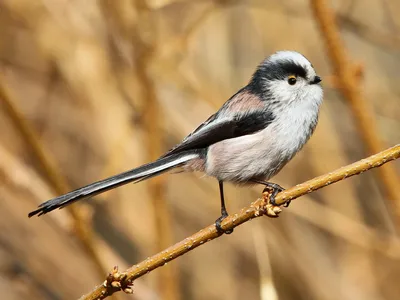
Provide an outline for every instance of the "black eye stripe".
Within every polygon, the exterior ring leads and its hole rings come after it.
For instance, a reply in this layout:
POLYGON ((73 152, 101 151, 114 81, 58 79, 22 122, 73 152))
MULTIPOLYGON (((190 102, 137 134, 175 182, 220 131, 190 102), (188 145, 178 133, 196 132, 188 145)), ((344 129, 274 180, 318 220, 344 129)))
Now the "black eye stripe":
POLYGON ((306 69, 302 66, 295 63, 291 61, 285 61, 279 64, 282 69, 288 74, 292 74, 297 76, 300 77, 305 78, 307 77, 307 73, 306 69))
POLYGON ((307 80, 307 68, 299 63, 291 59, 284 59, 277 61, 271 61, 267 59, 260 64, 255 72, 252 77, 247 87, 247 89, 256 94, 260 95, 261 97, 265 97, 264 93, 267 87, 266 83, 270 81, 283 80, 287 83, 289 75, 293 75, 297 77, 297 79, 302 78, 307 80))
POLYGON ((260 65, 253 76, 253 78, 264 78, 268 80, 286 80, 288 76, 293 75, 307 79, 307 70, 303 66, 296 63, 291 60, 282 60, 284 61, 276 62, 272 63, 268 61, 260 65))

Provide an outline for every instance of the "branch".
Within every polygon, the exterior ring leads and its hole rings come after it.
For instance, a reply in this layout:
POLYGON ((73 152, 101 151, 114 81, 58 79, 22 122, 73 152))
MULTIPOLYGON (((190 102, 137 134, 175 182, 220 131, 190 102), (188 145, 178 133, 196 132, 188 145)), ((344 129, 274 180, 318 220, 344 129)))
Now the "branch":
MULTIPOLYGON (((385 147, 381 141, 372 107, 362 96, 361 90, 360 77, 355 76, 356 67, 350 60, 346 52, 344 44, 340 36, 334 13, 325 0, 311 0, 310 4, 314 14, 316 21, 320 28, 321 33, 326 45, 327 52, 329 56, 336 75, 335 79, 335 83, 344 97, 348 102, 357 124, 362 137, 369 153, 376 153, 385 147)), ((379 169, 379 178, 383 186, 388 197, 392 201, 395 212, 396 221, 400 222, 400 199, 398 191, 398 184, 400 180, 395 170, 392 166, 388 166, 379 169)))
MULTIPOLYGON (((116 292, 122 290, 127 293, 132 293, 131 287, 134 280, 164 265, 168 262, 220 236, 217 232, 214 224, 203 229, 182 241, 126 270, 124 273, 119 273, 117 267, 110 273, 103 285, 99 285, 90 293, 80 298, 80 300, 93 300, 104 299, 116 292)), ((293 187, 280 193, 276 197, 276 203, 281 205, 289 201, 355 175, 359 174, 373 168, 379 167, 388 162, 400 158, 400 144, 393 147, 372 156, 336 170, 327 174, 320 176, 293 187)), ((258 199, 248 207, 244 208, 237 213, 229 216, 223 221, 221 225, 224 230, 232 229, 254 218, 262 215, 277 216, 281 209, 279 207, 273 206, 268 202, 269 193, 263 192, 263 199, 258 199)))

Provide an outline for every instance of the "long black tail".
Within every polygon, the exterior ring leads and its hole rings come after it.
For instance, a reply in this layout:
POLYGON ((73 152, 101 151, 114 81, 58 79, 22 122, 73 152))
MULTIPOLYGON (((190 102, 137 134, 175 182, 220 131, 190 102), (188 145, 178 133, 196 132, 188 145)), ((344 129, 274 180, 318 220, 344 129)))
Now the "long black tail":
POLYGON ((62 208, 77 201, 91 197, 117 187, 132 182, 136 182, 156 176, 171 169, 182 165, 186 162, 198 156, 196 153, 190 151, 161 158, 156 161, 117 175, 108 178, 75 190, 40 204, 38 209, 29 213, 27 217, 31 217, 35 215, 39 216, 45 214, 58 208, 62 208))

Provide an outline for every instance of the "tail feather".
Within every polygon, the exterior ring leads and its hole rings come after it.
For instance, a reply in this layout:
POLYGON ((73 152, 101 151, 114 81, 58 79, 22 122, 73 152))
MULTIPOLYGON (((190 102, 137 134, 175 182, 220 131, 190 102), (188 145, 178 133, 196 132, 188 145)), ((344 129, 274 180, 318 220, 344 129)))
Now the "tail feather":
POLYGON ((55 198, 47 201, 39 205, 38 209, 29 213, 27 217, 31 217, 35 215, 39 216, 45 214, 58 208, 60 209, 77 201, 91 197, 107 191, 114 188, 131 182, 135 183, 140 181, 145 180, 163 173, 171 169, 182 165, 186 162, 194 158, 198 157, 198 154, 191 152, 187 152, 160 158, 156 161, 117 175, 108 178, 91 184, 55 198))

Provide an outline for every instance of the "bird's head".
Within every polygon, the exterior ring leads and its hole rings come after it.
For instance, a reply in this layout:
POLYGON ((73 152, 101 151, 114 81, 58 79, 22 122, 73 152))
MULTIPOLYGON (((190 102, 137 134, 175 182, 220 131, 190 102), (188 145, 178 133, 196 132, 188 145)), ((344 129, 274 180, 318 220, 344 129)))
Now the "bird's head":
POLYGON ((273 105, 284 106, 297 103, 306 103, 315 104, 319 106, 322 101, 323 95, 322 88, 320 84, 321 79, 316 73, 310 61, 301 54, 294 51, 279 51, 264 60, 258 67, 253 75, 248 87, 252 91, 273 105))

